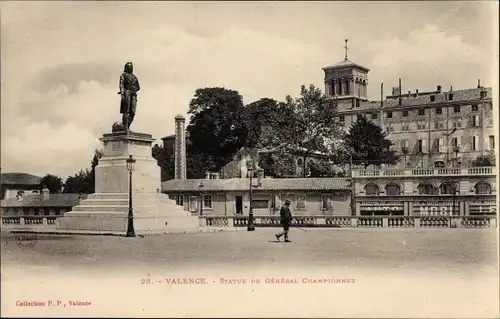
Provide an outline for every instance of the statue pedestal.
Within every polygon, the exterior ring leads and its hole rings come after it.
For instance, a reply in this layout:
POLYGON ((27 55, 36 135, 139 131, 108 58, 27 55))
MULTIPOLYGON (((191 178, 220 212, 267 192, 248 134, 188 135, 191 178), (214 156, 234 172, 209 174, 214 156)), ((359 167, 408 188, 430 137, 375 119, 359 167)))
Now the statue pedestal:
POLYGON ((95 183, 96 193, 83 200, 69 212, 56 220, 56 231, 77 233, 87 231, 107 233, 114 232, 121 232, 126 233, 127 227, 129 188, 129 173, 127 169, 126 160, 131 154, 136 161, 134 170, 132 174, 132 195, 134 222, 134 227, 137 234, 171 232, 176 230, 180 232, 195 229, 199 227, 198 217, 184 210, 182 206, 176 205, 175 201, 169 199, 167 195, 160 193, 161 188, 160 169, 152 155, 151 145, 154 140, 151 135, 147 134, 128 132, 118 132, 103 135, 101 139, 104 145, 103 155, 95 169, 95 183))

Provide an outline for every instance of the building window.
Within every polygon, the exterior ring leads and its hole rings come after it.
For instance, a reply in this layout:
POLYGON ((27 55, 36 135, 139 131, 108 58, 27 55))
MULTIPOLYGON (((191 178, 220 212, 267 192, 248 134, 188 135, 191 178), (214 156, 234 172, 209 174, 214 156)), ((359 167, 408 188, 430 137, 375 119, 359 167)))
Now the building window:
POLYGON ((376 184, 370 183, 365 186, 365 194, 368 195, 373 195, 378 196, 379 194, 379 188, 376 184))
POLYGON ((494 135, 489 135, 489 146, 490 150, 494 150, 495 148, 495 142, 494 135))
POLYGON ((479 125, 479 116, 477 115, 471 117, 472 122, 472 126, 474 127, 478 127, 479 125))
POLYGON ((417 129, 420 130, 425 130, 426 128, 426 122, 419 121, 418 123, 417 121, 417 129))
POLYGON ((408 117, 409 112, 405 110, 406 111, 402 111, 402 117, 408 117))
POLYGON ((460 113, 460 106, 454 106, 454 113, 460 113))
POLYGON ((333 210, 333 195, 326 195, 326 194, 322 196, 322 210, 325 211, 329 211, 333 210))
POLYGON ((479 105, 475 104, 473 105, 472 106, 472 112, 477 112, 478 110, 478 106, 479 105))
POLYGON ((356 107, 359 108, 360 106, 360 100, 358 99, 356 99, 356 107))
POLYGON ((424 153, 426 150, 425 151, 426 141, 425 139, 420 139, 422 140, 417 140, 417 153, 424 153))
POLYGON ((193 212, 197 212, 198 210, 198 203, 199 197, 195 196, 189 196, 189 211, 193 212))
POLYGON ((400 143, 401 149, 405 148, 408 149, 408 140, 401 140, 400 143))
POLYGON ((455 188, 455 184, 451 182, 445 182, 441 184, 440 189, 441 194, 446 195, 452 195, 454 194, 456 190, 455 188))
POLYGON ((471 150, 474 151, 478 150, 479 146, 479 137, 477 136, 472 136, 471 139, 471 150))
POLYGON ((377 119, 378 118, 378 114, 375 113, 371 115, 372 120, 373 119, 377 119))
POLYGON ((419 109, 418 111, 418 115, 421 116, 425 115, 425 109, 419 109))
POLYGON ((386 194, 392 196, 396 196, 400 195, 401 191, 401 190, 400 186, 394 183, 388 183, 385 188, 386 194))
POLYGON ((445 152, 444 151, 444 139, 441 138, 433 140, 435 144, 434 148, 437 153, 445 152))
POLYGON ((387 118, 392 118, 393 116, 392 112, 387 112, 387 118))
POLYGON ((402 123, 402 130, 404 131, 408 131, 410 126, 409 123, 402 123))
POLYGON ((474 187, 475 191, 475 194, 480 194, 482 195, 487 194, 491 194, 491 188, 490 184, 486 182, 481 181, 477 183, 476 183, 474 187))
POLYGON ((443 168, 445 167, 445 163, 442 161, 438 161, 434 162, 434 167, 437 168, 443 168))
POLYGON ((441 107, 437 107, 435 110, 435 112, 437 115, 441 115, 442 113, 442 108, 441 107))
POLYGON ((212 196, 210 195, 203 195, 203 209, 212 209, 212 196))
POLYGON ((29 215, 29 209, 27 208, 25 209, 24 210, 24 215, 27 216, 29 215))
POLYGON ((50 215, 50 211, 49 208, 44 208, 44 215, 46 216, 50 215))
POLYGON ((296 210, 306 210, 306 195, 302 194, 298 194, 300 195, 295 195, 296 206, 296 210))
POLYGON ((487 92, 485 91, 481 91, 480 94, 480 98, 482 99, 486 98, 487 94, 487 92))
POLYGON ((269 200, 252 200, 252 208, 257 209, 268 209, 269 207, 269 200))
POLYGON ((448 95, 448 99, 449 101, 453 100, 453 93, 449 93, 448 95))
POLYGON ((184 200, 183 195, 180 195, 176 196, 176 204, 180 206, 183 206, 184 204, 184 200))
POLYGON ((435 100, 435 95, 430 95, 430 102, 434 102, 435 100))
POLYGON ((339 121, 343 123, 344 121, 345 123, 345 116, 339 116, 339 121))
POLYGON ((459 118, 458 120, 454 120, 453 123, 453 128, 461 128, 462 124, 461 126, 461 121, 459 118))
POLYGON ((420 183, 417 188, 419 193, 419 194, 424 195, 432 195, 434 192, 434 188, 432 184, 428 183, 420 183))

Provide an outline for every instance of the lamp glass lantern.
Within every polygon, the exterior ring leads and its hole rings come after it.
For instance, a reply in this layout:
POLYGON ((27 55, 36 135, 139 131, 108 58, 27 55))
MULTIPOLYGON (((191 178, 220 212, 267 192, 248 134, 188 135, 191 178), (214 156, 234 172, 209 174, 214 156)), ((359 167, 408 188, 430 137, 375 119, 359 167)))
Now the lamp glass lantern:
POLYGON ((128 157, 126 161, 127 169, 130 172, 134 171, 135 167, 135 163, 136 161, 137 160, 133 159, 132 155, 129 155, 129 159, 128 157))

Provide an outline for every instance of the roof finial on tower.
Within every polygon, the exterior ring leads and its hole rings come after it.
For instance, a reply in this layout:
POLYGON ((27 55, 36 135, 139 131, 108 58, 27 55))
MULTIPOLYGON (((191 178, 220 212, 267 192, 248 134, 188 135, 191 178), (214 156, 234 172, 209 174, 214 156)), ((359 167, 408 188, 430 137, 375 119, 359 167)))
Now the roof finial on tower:
POLYGON ((345 51, 345 60, 347 60, 347 52, 348 48, 347 45, 348 39, 345 39, 345 47, 344 45, 345 51))

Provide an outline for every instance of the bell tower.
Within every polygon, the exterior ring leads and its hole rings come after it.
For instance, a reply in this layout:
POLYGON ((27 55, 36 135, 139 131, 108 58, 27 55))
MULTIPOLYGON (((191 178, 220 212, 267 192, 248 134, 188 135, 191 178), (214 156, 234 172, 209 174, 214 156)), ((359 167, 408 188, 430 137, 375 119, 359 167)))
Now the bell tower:
POLYGON ((325 92, 327 96, 335 97, 339 100, 354 99, 367 100, 368 73, 369 69, 361 65, 354 63, 348 59, 348 39, 345 39, 345 44, 344 48, 345 52, 345 56, 344 60, 330 66, 324 67, 323 70, 325 73, 324 84, 325 82, 325 92))

